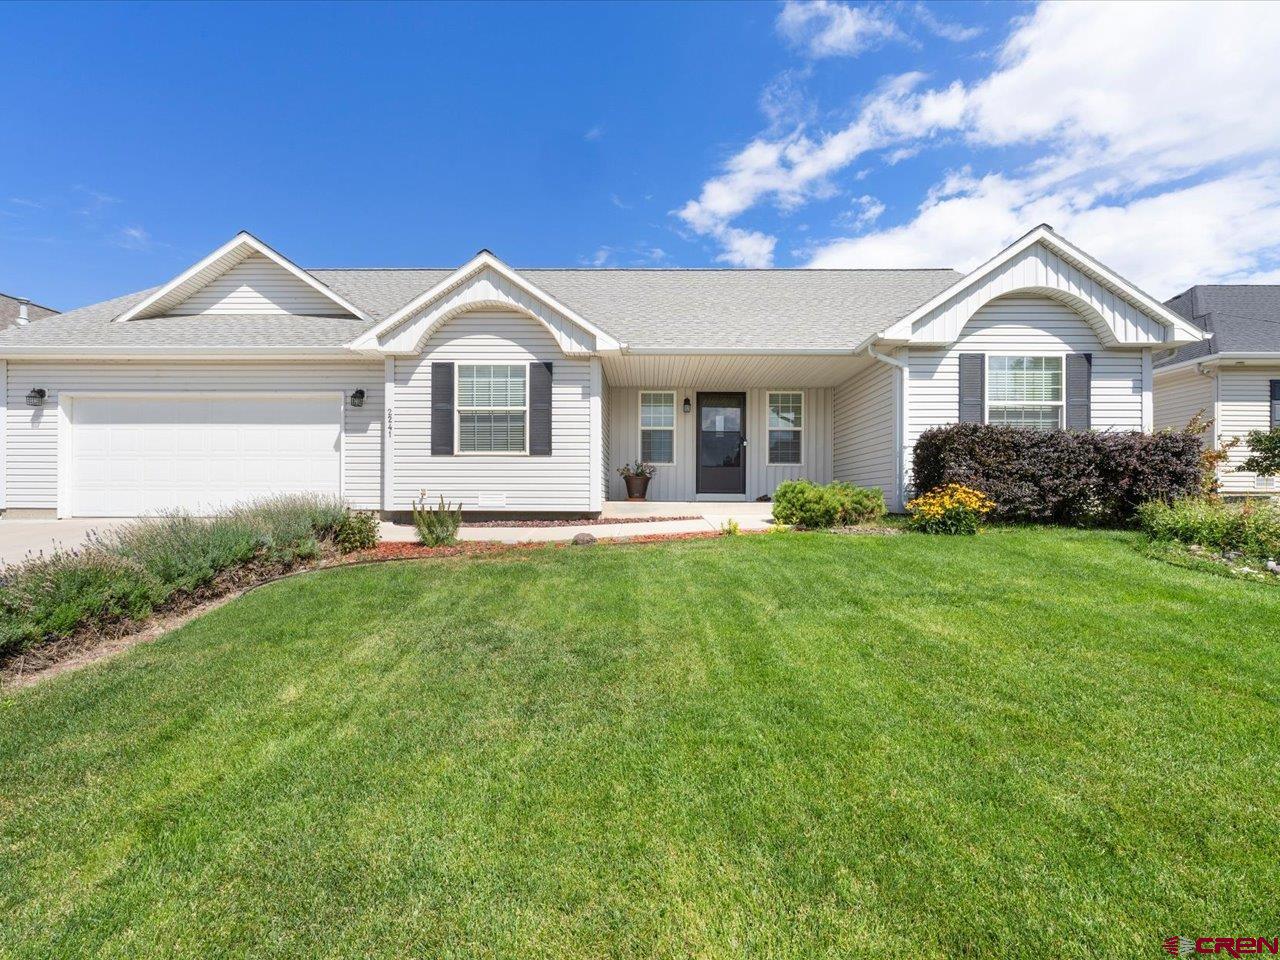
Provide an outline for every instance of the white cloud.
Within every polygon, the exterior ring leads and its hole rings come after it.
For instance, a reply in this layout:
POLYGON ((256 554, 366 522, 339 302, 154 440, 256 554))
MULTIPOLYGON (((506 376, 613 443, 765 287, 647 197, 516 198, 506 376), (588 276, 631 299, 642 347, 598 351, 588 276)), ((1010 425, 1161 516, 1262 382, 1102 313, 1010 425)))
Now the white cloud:
POLYGON ((135 225, 121 227, 111 240, 114 244, 123 248, 133 250, 150 250, 154 244, 153 238, 145 228, 135 225))
POLYGON ((587 141, 596 141, 602 138, 604 131, 602 127, 598 125, 587 130, 583 135, 583 139, 587 141))
POLYGON ((871 7, 853 7, 831 0, 787 0, 776 21, 777 30, 790 44, 813 58, 856 55, 885 40, 902 38, 903 34, 893 19, 882 10, 871 7))
MULTIPOLYGON (((943 138, 969 145, 971 165, 986 164, 988 171, 953 175, 929 191, 912 219, 865 235, 833 240, 813 252, 813 265, 972 265, 1043 220, 1160 294, 1182 284, 1263 274, 1276 268, 1278 173, 1266 160, 1280 154, 1280 112, 1268 107, 1280 83, 1280 7, 1243 4, 1102 4, 1048 2, 1014 25, 989 74, 970 84, 927 84, 920 74, 901 75, 865 97, 852 121, 833 132, 812 136, 803 130, 755 139, 730 159, 678 213, 687 226, 722 243, 728 263, 741 256, 735 219, 765 203, 793 212, 814 198, 831 195, 854 162, 869 155, 901 163, 943 138), (1036 158, 1013 169, 1000 169, 1008 147, 1036 158)), ((773 238, 756 228, 753 248, 773 250, 773 238)), ((826 5, 820 9, 832 24, 845 22, 826 5)))
POLYGON ((982 28, 974 26, 967 26, 942 19, 932 12, 927 5, 921 2, 916 4, 911 9, 912 16, 928 31, 941 38, 955 42, 966 42, 980 36, 983 32, 982 28))
POLYGON ((731 266, 746 268, 764 268, 772 266, 774 250, 777 241, 775 237, 759 232, 730 227, 724 229, 718 236, 725 249, 716 259, 731 266))

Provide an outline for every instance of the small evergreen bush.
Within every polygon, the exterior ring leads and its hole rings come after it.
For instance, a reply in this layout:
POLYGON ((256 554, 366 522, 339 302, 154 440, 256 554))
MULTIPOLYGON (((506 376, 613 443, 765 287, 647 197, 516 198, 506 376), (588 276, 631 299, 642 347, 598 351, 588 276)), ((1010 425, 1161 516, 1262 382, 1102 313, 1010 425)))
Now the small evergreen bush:
POLYGON ((375 513, 364 511, 348 511, 338 526, 334 540, 340 551, 344 554, 376 547, 379 539, 378 517, 375 513))
POLYGON ((806 479, 782 482, 775 490, 773 500, 773 517, 777 522, 809 529, 820 529, 854 524, 876 519, 883 516, 886 510, 883 492, 876 488, 861 488, 849 483, 837 482, 821 486, 806 479))
POLYGON ((432 506, 427 500, 426 491, 422 491, 419 497, 413 504, 412 517, 421 542, 428 546, 440 546, 454 543, 462 519, 460 507, 453 507, 445 502, 442 495, 437 506, 432 506))

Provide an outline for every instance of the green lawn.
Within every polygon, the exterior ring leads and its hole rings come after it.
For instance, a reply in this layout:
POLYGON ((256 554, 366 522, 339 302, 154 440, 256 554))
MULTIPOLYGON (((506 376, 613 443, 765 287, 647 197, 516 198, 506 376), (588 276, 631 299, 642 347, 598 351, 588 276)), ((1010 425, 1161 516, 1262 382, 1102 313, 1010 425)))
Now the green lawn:
POLYGON ((486 560, 392 564, 320 573, 274 584, 118 659, 0 699, 0 955, 7 957, 644 957, 1157 956, 1165 935, 1277 935, 1280 923, 1280 590, 1174 568, 1143 557, 1126 534, 1000 529, 972 539, 774 535, 620 548, 549 549, 486 560))

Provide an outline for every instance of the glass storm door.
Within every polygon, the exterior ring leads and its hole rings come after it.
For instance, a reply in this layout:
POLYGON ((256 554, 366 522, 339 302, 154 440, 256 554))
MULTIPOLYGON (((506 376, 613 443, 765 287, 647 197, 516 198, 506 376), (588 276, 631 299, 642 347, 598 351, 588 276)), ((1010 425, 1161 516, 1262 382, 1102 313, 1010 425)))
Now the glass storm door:
POLYGON ((697 453, 698 457, 696 491, 700 494, 745 494, 745 419, 746 395, 742 393, 698 393, 697 398, 697 453))

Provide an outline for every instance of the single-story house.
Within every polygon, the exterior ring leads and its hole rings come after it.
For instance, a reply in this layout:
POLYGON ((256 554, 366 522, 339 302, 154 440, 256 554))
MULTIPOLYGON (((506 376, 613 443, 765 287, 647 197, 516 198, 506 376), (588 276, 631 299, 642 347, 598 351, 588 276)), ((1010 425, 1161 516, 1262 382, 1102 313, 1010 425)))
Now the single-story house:
POLYGON ((167 283, 0 333, 4 508, 69 516, 129 516, 169 507, 194 510, 274 492, 317 491, 341 495, 354 507, 405 512, 423 490, 474 511, 594 513, 626 493, 615 468, 639 458, 657 465, 650 500, 759 499, 789 477, 880 486, 896 508, 909 493, 912 444, 930 426, 973 420, 1041 427, 1151 430, 1153 352, 1197 344, 1208 334, 1042 224, 966 276, 951 270, 513 269, 485 250, 457 269, 305 269, 243 232, 167 283))
POLYGON ((1205 437, 1206 445, 1216 450, 1238 437, 1239 441, 1219 466, 1220 490, 1229 495, 1276 492, 1280 487, 1275 477, 1263 477, 1237 469, 1250 452, 1244 439, 1250 431, 1280 427, 1280 285, 1199 285, 1166 302, 1171 309, 1211 336, 1157 356, 1155 372, 1156 427, 1180 429, 1197 413, 1212 421, 1205 437))

